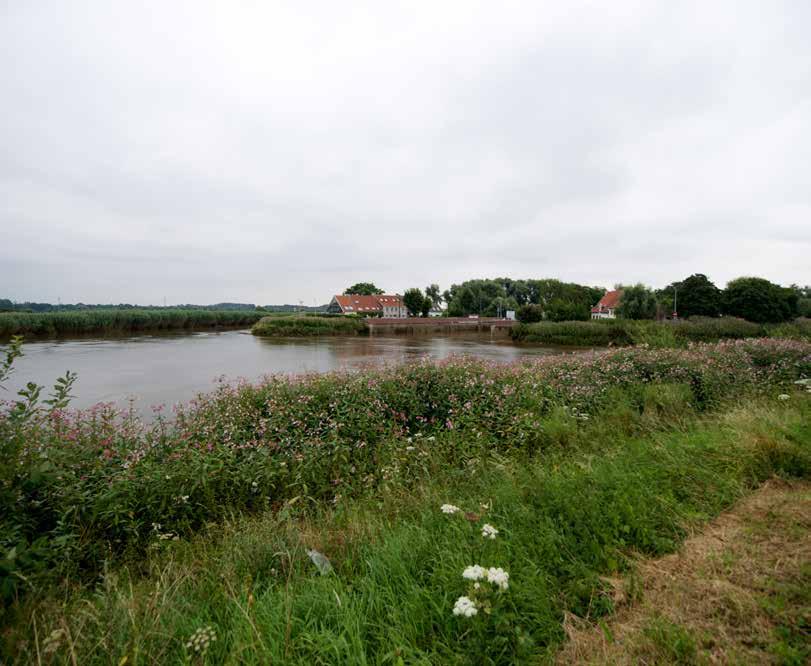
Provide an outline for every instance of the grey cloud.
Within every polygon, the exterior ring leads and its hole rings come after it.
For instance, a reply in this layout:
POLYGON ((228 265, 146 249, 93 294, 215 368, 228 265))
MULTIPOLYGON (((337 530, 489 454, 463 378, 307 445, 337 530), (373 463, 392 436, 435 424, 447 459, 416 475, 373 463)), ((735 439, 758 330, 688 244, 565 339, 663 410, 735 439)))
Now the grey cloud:
POLYGON ((810 174, 811 50, 804 27, 811 23, 811 6, 804 2, 635 3, 629 0, 597 7, 592 3, 470 3, 420 7, 409 3, 216 5, 212 4, 8 3, 0 7, 0 97, 5 117, 0 129, 0 275, 5 296, 19 299, 146 302, 321 301, 354 281, 370 279, 391 290, 489 275, 549 276, 600 284, 641 280, 658 286, 698 270, 720 282, 753 271, 780 282, 811 282, 810 174))

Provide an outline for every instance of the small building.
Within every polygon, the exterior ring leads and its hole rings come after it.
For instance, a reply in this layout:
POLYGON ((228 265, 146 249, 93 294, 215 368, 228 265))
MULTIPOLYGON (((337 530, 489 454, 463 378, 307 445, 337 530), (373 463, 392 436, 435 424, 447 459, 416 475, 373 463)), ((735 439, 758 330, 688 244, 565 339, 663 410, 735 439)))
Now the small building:
POLYGON ((368 295, 351 294, 347 295, 334 295, 326 312, 336 314, 353 314, 365 316, 378 316, 386 318, 408 318, 408 312, 400 295, 368 295))
POLYGON ((612 290, 606 292, 597 304, 591 310, 591 319, 612 319, 616 318, 616 310, 620 303, 622 294, 622 290, 612 290))

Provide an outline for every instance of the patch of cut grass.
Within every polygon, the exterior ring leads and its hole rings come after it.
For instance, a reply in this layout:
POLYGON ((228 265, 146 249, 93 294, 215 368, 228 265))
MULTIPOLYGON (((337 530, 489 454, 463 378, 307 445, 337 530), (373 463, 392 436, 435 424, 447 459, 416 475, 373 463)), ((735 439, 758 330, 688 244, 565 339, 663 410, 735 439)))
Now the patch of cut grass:
POLYGON ((774 479, 689 539, 677 554, 657 560, 640 560, 637 565, 637 580, 641 580, 642 596, 625 606, 603 626, 570 631, 570 640, 557 655, 558 663, 601 663, 620 664, 643 663, 723 663, 806 664, 811 658, 808 623, 811 618, 811 486, 808 481, 787 481, 774 479))

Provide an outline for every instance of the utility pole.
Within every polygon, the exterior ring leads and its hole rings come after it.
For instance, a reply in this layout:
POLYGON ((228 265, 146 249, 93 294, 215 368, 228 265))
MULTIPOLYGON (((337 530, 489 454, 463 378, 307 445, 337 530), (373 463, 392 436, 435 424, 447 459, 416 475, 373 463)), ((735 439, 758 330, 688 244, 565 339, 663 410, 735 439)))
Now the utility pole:
POLYGON ((672 315, 674 320, 678 318, 677 309, 677 285, 674 284, 674 302, 673 311, 672 315))

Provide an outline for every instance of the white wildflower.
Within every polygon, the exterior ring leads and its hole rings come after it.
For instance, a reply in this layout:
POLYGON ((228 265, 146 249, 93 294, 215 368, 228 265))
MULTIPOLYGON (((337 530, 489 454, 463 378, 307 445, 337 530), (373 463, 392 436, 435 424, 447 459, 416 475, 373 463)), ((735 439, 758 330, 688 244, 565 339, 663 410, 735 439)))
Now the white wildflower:
POLYGON ((474 602, 470 598, 463 596, 457 599, 454 605, 453 614, 457 616, 471 617, 477 615, 478 610, 474 602))
POLYGON ((208 648, 210 643, 216 641, 216 634, 213 627, 207 626, 196 630, 185 644, 186 648, 196 653, 204 653, 208 648))
POLYGON ((487 579, 487 571, 484 567, 477 565, 472 565, 465 568, 462 574, 462 577, 468 580, 476 581, 482 579, 487 579))
POLYGON ((784 401, 789 400, 790 396, 787 394, 782 394, 778 395, 778 397, 779 400, 784 401))
POLYGON ((405 450, 409 452, 415 450, 415 447, 413 446, 408 446, 404 448, 406 449, 405 450))
POLYGON ((498 534, 499 530, 488 524, 483 524, 481 533, 483 538, 488 538, 494 540, 498 534))
POLYGON ((509 574, 501 568, 491 567, 487 573, 487 581, 498 586, 502 591, 508 589, 509 583, 508 584, 509 574))
POLYGON ((460 511, 460 508, 454 505, 450 504, 443 504, 440 508, 443 513, 448 514, 454 514, 460 511))

